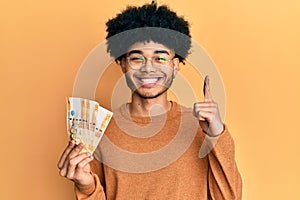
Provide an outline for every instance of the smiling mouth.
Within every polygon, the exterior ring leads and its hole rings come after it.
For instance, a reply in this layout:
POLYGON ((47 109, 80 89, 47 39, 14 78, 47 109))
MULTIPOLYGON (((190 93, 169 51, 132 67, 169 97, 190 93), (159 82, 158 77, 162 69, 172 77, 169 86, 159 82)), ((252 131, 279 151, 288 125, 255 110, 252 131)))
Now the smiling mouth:
POLYGON ((139 83, 142 87, 152 87, 158 84, 158 82, 162 79, 164 78, 162 77, 140 77, 142 78, 137 77, 137 79, 139 83))
POLYGON ((138 79, 143 83, 149 84, 152 83, 156 83, 158 80, 158 78, 141 78, 143 79, 138 79))

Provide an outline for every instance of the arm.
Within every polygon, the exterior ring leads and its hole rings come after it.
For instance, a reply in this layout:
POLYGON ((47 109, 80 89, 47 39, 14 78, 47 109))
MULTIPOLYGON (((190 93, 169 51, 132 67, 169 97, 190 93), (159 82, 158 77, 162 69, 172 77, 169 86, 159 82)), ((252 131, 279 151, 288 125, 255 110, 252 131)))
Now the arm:
POLYGON ((238 200, 242 199, 242 180, 235 161, 234 143, 232 138, 226 126, 221 135, 217 138, 213 137, 208 137, 206 136, 204 145, 210 149, 213 147, 212 151, 208 152, 208 161, 209 165, 208 174, 208 195, 211 199, 216 200, 238 200))
POLYGON ((207 156, 209 165, 208 170, 208 196, 214 200, 240 200, 242 195, 242 181, 235 162, 234 143, 232 138, 229 133, 227 127, 223 123, 220 117, 217 103, 214 102, 211 95, 209 85, 209 78, 205 77, 203 90, 204 94, 204 102, 195 103, 194 108, 194 114, 199 121, 199 123, 205 135, 205 138, 200 150, 199 155, 200 158, 207 156))
POLYGON ((90 184, 86 186, 83 186, 75 183, 75 193, 78 200, 104 200, 106 199, 103 185, 104 185, 104 181, 103 174, 102 165, 98 160, 94 158, 94 160, 90 163, 91 167, 91 172, 94 181, 90 184))

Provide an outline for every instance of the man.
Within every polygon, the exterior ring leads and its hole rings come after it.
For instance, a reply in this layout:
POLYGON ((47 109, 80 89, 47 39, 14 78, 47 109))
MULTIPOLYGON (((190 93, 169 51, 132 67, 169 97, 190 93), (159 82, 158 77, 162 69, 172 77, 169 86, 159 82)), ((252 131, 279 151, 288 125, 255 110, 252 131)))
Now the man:
POLYGON ((196 102, 191 110, 167 99, 167 91, 170 87, 178 70, 180 62, 184 63, 190 47, 190 36, 188 24, 183 18, 179 17, 166 6, 159 6, 154 2, 140 7, 129 7, 115 18, 108 21, 107 28, 108 50, 120 65, 125 76, 128 87, 132 90, 131 102, 123 105, 114 111, 114 118, 110 123, 95 153, 96 158, 88 153, 79 153, 83 147, 82 143, 78 145, 71 141, 62 155, 58 164, 60 175, 74 181, 76 195, 78 199, 94 200, 99 199, 170 199, 174 200, 209 199, 241 199, 242 187, 241 178, 234 159, 234 144, 226 126, 222 122, 219 113, 217 104, 213 101, 209 87, 209 77, 204 78, 204 102, 196 102), (170 29, 185 35, 188 39, 179 40, 180 35, 165 34, 164 29, 170 29), (138 28, 143 27, 159 27, 163 33, 154 33, 149 28, 141 34, 138 28), (120 39, 109 39, 129 30, 135 30, 128 34, 122 35, 120 39), (207 152, 199 158, 200 148, 207 152))

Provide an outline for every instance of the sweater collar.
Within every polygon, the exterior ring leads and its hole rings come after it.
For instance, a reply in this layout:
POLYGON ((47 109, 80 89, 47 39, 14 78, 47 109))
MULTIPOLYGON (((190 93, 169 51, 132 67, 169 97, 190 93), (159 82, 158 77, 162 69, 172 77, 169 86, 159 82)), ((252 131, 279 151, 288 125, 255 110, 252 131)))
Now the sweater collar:
POLYGON ((171 109, 167 112, 163 114, 154 116, 144 117, 133 115, 130 114, 129 111, 127 104, 123 104, 118 110, 120 114, 123 118, 127 120, 132 121, 139 124, 149 124, 151 121, 152 123, 156 121, 159 122, 167 117, 168 121, 169 120, 176 117, 177 115, 181 113, 181 108, 179 104, 173 101, 171 101, 171 109))

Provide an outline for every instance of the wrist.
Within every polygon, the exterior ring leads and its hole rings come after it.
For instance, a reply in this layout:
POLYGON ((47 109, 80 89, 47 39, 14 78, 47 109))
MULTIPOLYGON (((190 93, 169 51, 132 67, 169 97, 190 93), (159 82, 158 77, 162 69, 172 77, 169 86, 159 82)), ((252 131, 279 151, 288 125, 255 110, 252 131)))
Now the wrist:
POLYGON ((84 187, 88 186, 92 184, 94 184, 94 178, 92 172, 90 172, 83 178, 85 179, 79 180, 74 180, 75 184, 76 185, 80 187, 84 187))
POLYGON ((75 188, 77 188, 80 192, 85 194, 88 195, 92 194, 94 191, 96 187, 95 179, 93 174, 91 173, 89 173, 90 177, 90 180, 88 181, 75 182, 75 188))
POLYGON ((203 132, 210 137, 216 137, 220 136, 223 132, 225 130, 224 125, 222 122, 221 124, 220 124, 213 126, 209 127, 208 131, 207 132, 203 132))

